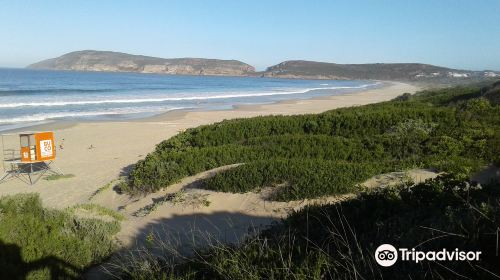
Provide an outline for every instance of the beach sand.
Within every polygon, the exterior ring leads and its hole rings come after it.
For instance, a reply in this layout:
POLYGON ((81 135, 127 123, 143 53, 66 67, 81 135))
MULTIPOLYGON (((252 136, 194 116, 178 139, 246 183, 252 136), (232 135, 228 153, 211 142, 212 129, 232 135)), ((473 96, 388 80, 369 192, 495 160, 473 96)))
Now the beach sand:
POLYGON ((188 128, 234 118, 244 118, 265 115, 283 115, 317 113, 336 108, 362 105, 390 100, 406 92, 414 93, 418 88, 408 84, 392 82, 385 82, 385 87, 341 95, 255 106, 241 106, 232 110, 212 111, 176 111, 141 120, 108 122, 86 122, 76 123, 58 122, 28 129, 37 131, 54 130, 56 137, 57 155, 56 166, 67 174, 73 174, 75 177, 51 181, 41 180, 35 185, 30 186, 18 180, 11 180, 0 184, 0 196, 9 194, 35 192, 39 194, 45 206, 57 208, 63 208, 82 203, 94 203, 117 210, 121 210, 129 219, 123 223, 123 229, 118 238, 125 244, 129 244, 149 230, 148 226, 168 223, 181 231, 186 224, 198 219, 201 215, 222 218, 224 213, 231 215, 246 231, 249 223, 266 224, 287 214, 288 210, 300 207, 300 203, 287 205, 267 202, 261 198, 259 194, 235 194, 217 193, 188 188, 190 181, 204 177, 186 178, 188 181, 163 191, 139 199, 117 194, 110 188, 94 196, 96 191, 110 182, 126 174, 135 163, 154 150, 156 144, 188 128), (146 217, 139 218, 131 215, 138 209, 152 202, 156 198, 167 193, 186 189, 186 193, 196 193, 190 197, 205 196, 210 202, 210 206, 196 207, 189 205, 164 205, 146 217), (246 219, 242 217, 255 217, 246 219))

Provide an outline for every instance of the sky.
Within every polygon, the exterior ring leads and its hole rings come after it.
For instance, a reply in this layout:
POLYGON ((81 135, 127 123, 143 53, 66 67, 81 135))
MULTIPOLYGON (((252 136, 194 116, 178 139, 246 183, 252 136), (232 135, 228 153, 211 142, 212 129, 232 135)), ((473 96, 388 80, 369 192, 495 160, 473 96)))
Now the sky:
POLYGON ((469 70, 500 70, 500 0, 352 0, 338 1, 304 0, 230 1, 189 0, 177 1, 86 0, 79 1, 49 0, 37 1, 15 0, 8 1, 0 0, 0 67, 22 67, 40 60, 59 56, 68 52, 87 49, 115 51, 168 58, 181 57, 197 57, 227 59, 236 59, 250 64, 260 70, 283 61, 299 59, 340 63, 416 62, 469 70))

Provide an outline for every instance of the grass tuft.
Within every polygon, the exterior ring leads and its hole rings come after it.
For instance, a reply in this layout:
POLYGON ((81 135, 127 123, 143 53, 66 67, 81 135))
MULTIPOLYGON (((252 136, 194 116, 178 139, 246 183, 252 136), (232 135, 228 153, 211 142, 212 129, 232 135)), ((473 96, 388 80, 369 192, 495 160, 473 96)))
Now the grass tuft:
POLYGON ((44 180, 51 181, 63 179, 72 178, 76 176, 73 174, 53 174, 43 177, 44 180))

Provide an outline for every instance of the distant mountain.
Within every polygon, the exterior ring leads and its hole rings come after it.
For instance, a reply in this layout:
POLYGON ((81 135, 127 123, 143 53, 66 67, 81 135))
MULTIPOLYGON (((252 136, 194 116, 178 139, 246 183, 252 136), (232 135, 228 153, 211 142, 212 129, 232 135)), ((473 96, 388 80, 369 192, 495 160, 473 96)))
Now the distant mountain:
POLYGON ((297 60, 287 61, 270 67, 266 71, 259 73, 265 77, 288 78, 332 79, 365 79, 388 80, 411 81, 436 81, 455 80, 460 79, 464 80, 500 77, 500 72, 488 71, 472 71, 452 69, 448 68, 424 64, 412 63, 386 63, 364 64, 340 64, 297 60))
POLYGON ((28 68, 41 69, 64 70, 87 71, 131 72, 172 74, 203 75, 224 75, 239 76, 255 72, 254 67, 236 60, 227 60, 196 58, 180 58, 168 59, 106 51, 85 50, 68 53, 56 58, 53 58, 29 65, 28 68))
POLYGON ((422 82, 426 83, 459 83, 500 77, 500 72, 490 71, 474 71, 460 70, 424 64, 412 63, 386 63, 364 64, 342 64, 297 60, 286 61, 270 67, 264 72, 255 72, 254 66, 235 60, 227 60, 196 58, 178 58, 168 59, 106 51, 85 50, 73 52, 54 58, 29 65, 28 68, 60 70, 93 71, 129 72, 198 75, 252 76, 283 78, 312 79, 367 79, 422 82))

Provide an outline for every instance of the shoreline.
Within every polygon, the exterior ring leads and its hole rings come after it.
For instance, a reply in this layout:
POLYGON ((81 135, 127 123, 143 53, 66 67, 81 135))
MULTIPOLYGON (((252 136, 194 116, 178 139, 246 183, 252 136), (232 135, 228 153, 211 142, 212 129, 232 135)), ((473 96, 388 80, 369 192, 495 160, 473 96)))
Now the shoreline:
POLYGON ((301 96, 293 97, 287 99, 269 102, 231 105, 227 108, 209 108, 197 107, 175 108, 162 112, 151 114, 145 113, 146 116, 131 117, 126 114, 113 116, 115 117, 100 119, 98 116, 94 119, 76 119, 69 117, 42 120, 23 124, 23 122, 10 124, 5 126, 15 126, 12 128, 0 129, 0 134, 5 134, 32 131, 36 131, 67 128, 74 126, 81 123, 105 123, 155 121, 162 121, 171 116, 176 116, 189 112, 216 112, 239 111, 252 111, 259 110, 264 106, 283 104, 294 104, 303 100, 324 100, 334 96, 355 94, 369 90, 375 90, 387 87, 396 84, 402 84, 409 85, 411 84, 393 81, 371 80, 367 80, 375 83, 368 87, 350 88, 347 92, 337 91, 339 89, 310 89, 301 96), (326 91, 315 96, 318 90, 326 91))
MULTIPOLYGON (((68 122, 62 121, 22 128, 22 130, 51 130, 55 132, 57 152, 56 166, 66 174, 74 174, 73 178, 62 179, 53 181, 40 180, 36 185, 30 186, 18 180, 11 180, 0 184, 0 196, 18 193, 37 192, 46 206, 58 208, 63 208, 82 203, 87 203, 90 196, 97 190, 111 181, 125 175, 137 161, 143 158, 154 149, 157 144, 188 128, 214 123, 227 119, 246 118, 269 115, 289 115, 318 113, 337 108, 355 106, 387 101, 406 92, 414 92, 418 90, 417 86, 396 82, 385 82, 382 87, 338 95, 317 97, 308 99, 281 101, 276 103, 259 105, 242 105, 230 110, 199 111, 193 110, 178 110, 138 120, 74 122, 68 122)), ((102 206, 114 205, 112 200, 102 206)))
POLYGON ((334 94, 332 89, 332 94, 328 95, 314 96, 314 92, 311 97, 300 99, 292 99, 282 100, 270 103, 234 105, 230 108, 226 109, 214 109, 194 108, 176 109, 146 117, 118 119, 114 120, 75 120, 59 119, 49 120, 45 123, 29 125, 18 128, 8 129, 0 131, 0 134, 16 133, 28 131, 59 130, 75 127, 80 124, 90 124, 125 123, 160 122, 178 120, 190 114, 198 115, 203 113, 224 115, 230 112, 261 112, 261 115, 243 116, 241 117, 249 117, 271 115, 313 114, 342 107, 353 106, 359 106, 372 103, 387 101, 394 97, 392 91, 396 88, 407 88, 409 92, 413 93, 421 89, 419 86, 402 82, 372 80, 381 84, 375 88, 361 89, 346 93, 334 94), (373 99, 350 104, 352 96, 357 96, 365 98, 372 92, 378 95, 373 99), (378 92, 388 88, 391 89, 391 93, 381 96, 378 92), (306 105, 308 108, 293 108, 298 105, 302 106, 306 105), (313 103, 318 103, 319 106, 307 106, 313 103), (341 101, 337 104, 329 104, 334 101, 341 101), (381 97, 386 97, 389 99, 377 100, 381 97), (328 101, 327 105, 321 101, 328 101))

